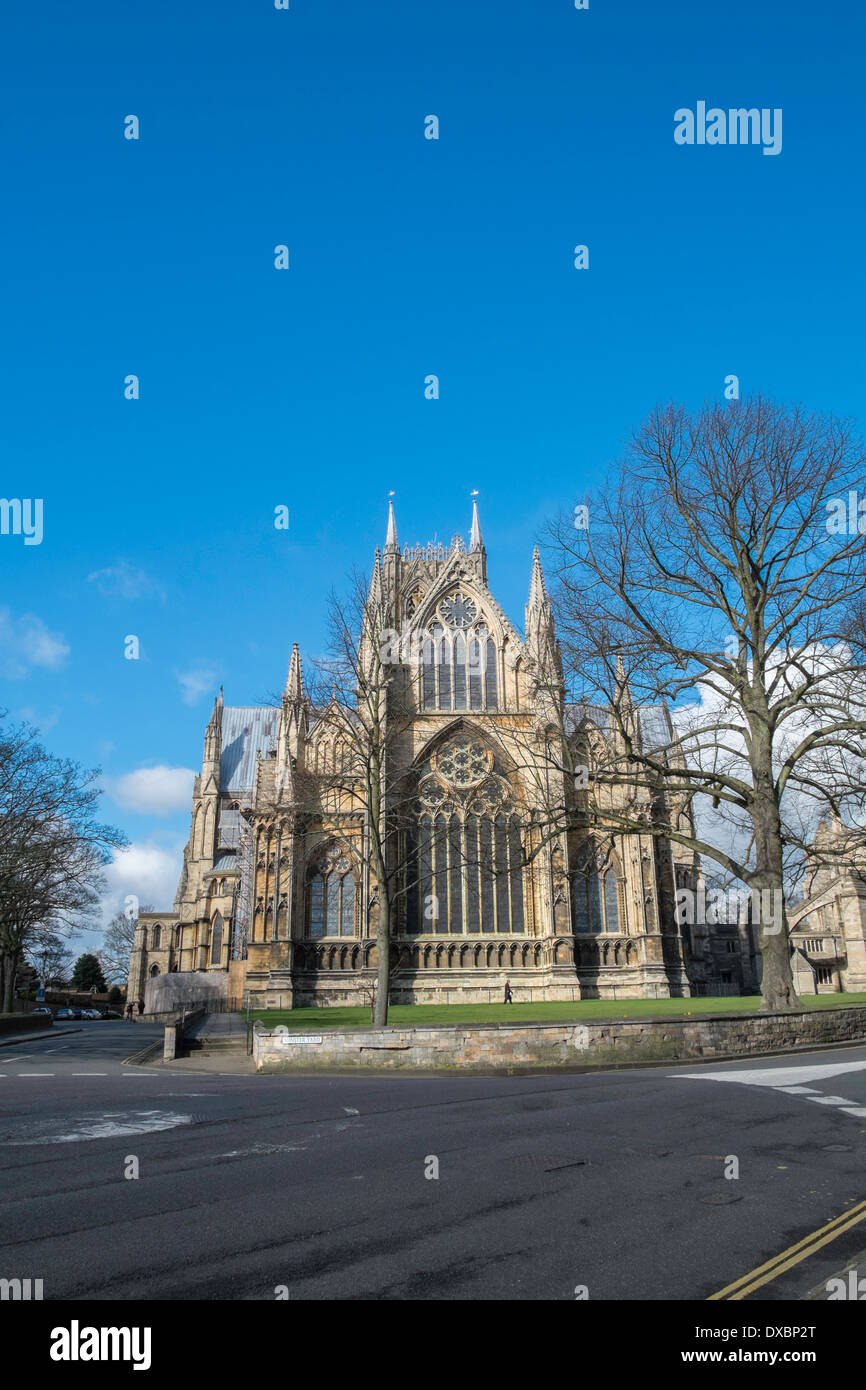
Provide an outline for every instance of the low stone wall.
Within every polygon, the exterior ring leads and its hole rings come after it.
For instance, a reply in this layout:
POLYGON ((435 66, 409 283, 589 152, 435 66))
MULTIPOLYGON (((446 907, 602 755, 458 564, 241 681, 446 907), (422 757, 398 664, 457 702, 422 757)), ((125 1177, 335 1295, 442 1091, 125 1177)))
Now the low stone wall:
POLYGON ((29 1014, 13 1013, 9 1014, 0 1014, 0 1034, 11 1034, 34 1031, 43 1031, 52 1027, 53 1021, 52 1016, 29 1014))
POLYGON ((147 979, 144 992, 145 1014, 152 1017, 146 1021, 153 1021, 153 1015, 158 1015, 179 1012, 183 1005, 223 1001, 227 999, 229 975, 224 971, 188 971, 166 974, 147 979))
POLYGON ((253 1057, 258 1070, 337 1068, 376 1068, 430 1070, 509 1071, 541 1067, 604 1065, 756 1055, 842 1042, 866 1041, 866 1007, 856 1007, 771 1014, 726 1014, 671 1018, 641 1018, 541 1023, 372 1028, 316 1033, 281 1031, 267 1032, 258 1023, 253 1038, 253 1057))

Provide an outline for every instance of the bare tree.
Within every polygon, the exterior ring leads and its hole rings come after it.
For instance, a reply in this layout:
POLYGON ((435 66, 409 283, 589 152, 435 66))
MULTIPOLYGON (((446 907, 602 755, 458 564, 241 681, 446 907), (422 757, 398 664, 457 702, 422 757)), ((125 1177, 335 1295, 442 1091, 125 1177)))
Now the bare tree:
POLYGON ((851 490, 863 485, 863 448, 847 423, 757 398, 706 406, 693 416, 673 405, 653 411, 602 489, 571 516, 561 515, 548 529, 557 574, 555 599, 566 681, 577 698, 606 704, 617 738, 584 745, 591 768, 583 812, 600 828, 665 837, 717 863, 730 879, 746 885, 760 909, 764 1008, 779 1009, 795 1004, 784 899, 787 853, 802 859, 815 809, 840 813, 855 807, 866 757, 866 652, 862 606, 866 566, 864 537, 851 515, 851 490), (648 740, 638 707, 665 704, 674 712, 674 737, 648 740), (681 814, 656 822, 649 808, 667 790, 681 814))
MULTIPOLYGON (((126 981, 129 973, 130 960, 138 921, 138 914, 130 915, 125 912, 119 912, 112 917, 105 929, 102 944, 97 954, 106 980, 110 983, 126 981)), ((154 910, 152 904, 140 904, 138 913, 147 913, 154 910)))
POLYGON ((16 969, 31 943, 47 930, 55 935, 71 935, 94 916, 103 882, 101 870, 110 858, 111 849, 126 842, 120 832, 96 821, 96 807, 100 794, 98 770, 84 771, 77 763, 52 756, 37 742, 35 730, 25 724, 0 731, 0 985, 3 1010, 11 1006, 16 969))
POLYGON ((71 975, 73 960, 73 953, 67 946, 63 938, 51 931, 41 931, 34 934, 34 938, 27 949, 27 960, 36 970, 43 985, 50 987, 64 987, 68 982, 71 975))
POLYGON ((331 751, 330 760, 308 784, 308 794, 330 825, 344 823, 348 840, 361 864, 367 885, 368 909, 374 916, 377 953, 377 978, 372 1021, 379 1027, 387 1023, 392 966, 391 950, 397 917, 397 904, 406 891, 411 868, 401 847, 401 830, 406 821, 398 743, 413 718, 406 670, 395 647, 396 635, 386 625, 381 571, 378 556, 370 582, 356 572, 344 597, 331 593, 328 612, 328 655, 318 662, 313 694, 318 735, 331 751))

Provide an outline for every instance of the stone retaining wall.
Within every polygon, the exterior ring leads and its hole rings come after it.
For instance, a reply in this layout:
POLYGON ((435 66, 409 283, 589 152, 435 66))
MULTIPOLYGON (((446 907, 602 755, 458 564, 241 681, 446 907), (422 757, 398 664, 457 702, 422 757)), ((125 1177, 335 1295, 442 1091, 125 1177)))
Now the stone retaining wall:
POLYGON ((253 1056, 258 1070, 341 1068, 506 1071, 537 1067, 578 1066, 755 1055, 841 1042, 866 1041, 866 1006, 771 1014, 724 1014, 687 1017, 619 1019, 544 1023, 461 1025, 356 1029, 317 1033, 265 1030, 257 1023, 253 1041, 253 1056))
POLYGON ((45 1031, 53 1026, 53 1018, 48 1015, 23 1014, 14 1013, 10 1014, 0 1014, 0 1034, 11 1034, 34 1031, 45 1031))

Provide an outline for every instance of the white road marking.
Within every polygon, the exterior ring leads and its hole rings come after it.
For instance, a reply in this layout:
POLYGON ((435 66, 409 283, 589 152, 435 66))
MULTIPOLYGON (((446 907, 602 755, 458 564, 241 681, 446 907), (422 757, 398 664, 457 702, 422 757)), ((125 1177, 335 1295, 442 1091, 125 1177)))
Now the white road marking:
POLYGON ((357 1109, 349 1107, 343 1107, 345 1113, 351 1115, 359 1115, 360 1112, 357 1109))
POLYGON ((87 1073, 72 1073, 72 1077, 106 1077, 109 1073, 95 1072, 91 1072, 87 1073))
POLYGON ((791 1084, 795 1081, 817 1081, 840 1075, 866 1070, 866 1061, 861 1062, 829 1064, 820 1066, 753 1069, 747 1071, 677 1074, 683 1078, 735 1082, 743 1085, 767 1087, 781 1094, 798 1095, 813 1103, 835 1107, 847 1114, 860 1118, 866 1118, 866 1109, 847 1098, 836 1095, 824 1095, 807 1086, 791 1084))
POLYGON ((52 1077, 56 1074, 52 1073, 19 1073, 15 1075, 23 1077, 52 1077))
POLYGON ((843 1107, 852 1104, 850 1099, 839 1096, 810 1095, 806 1098, 813 1103, 825 1105, 841 1106, 843 1107))
POLYGON ((834 1076, 866 1070, 866 1060, 858 1062, 799 1067, 793 1066, 736 1071, 676 1074, 684 1079, 710 1080, 760 1086, 779 1087, 822 1080, 834 1076))

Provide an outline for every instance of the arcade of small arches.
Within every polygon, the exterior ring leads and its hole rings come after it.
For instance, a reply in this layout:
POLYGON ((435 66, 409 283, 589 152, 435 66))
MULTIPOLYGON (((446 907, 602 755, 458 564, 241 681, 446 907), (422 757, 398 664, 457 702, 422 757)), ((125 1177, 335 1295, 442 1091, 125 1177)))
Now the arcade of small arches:
MULTIPOLYGON (((557 938, 545 941, 528 939, 518 942, 471 942, 462 941, 410 942, 400 941, 396 947, 400 973, 451 969, 485 971, 538 969, 551 965, 573 964, 584 971, 639 965, 643 955, 639 939, 625 938, 576 942, 571 938, 557 938)), ((377 949, 375 940, 367 939, 351 945, 299 942, 296 947, 294 967, 301 971, 351 972, 376 969, 377 949)))

